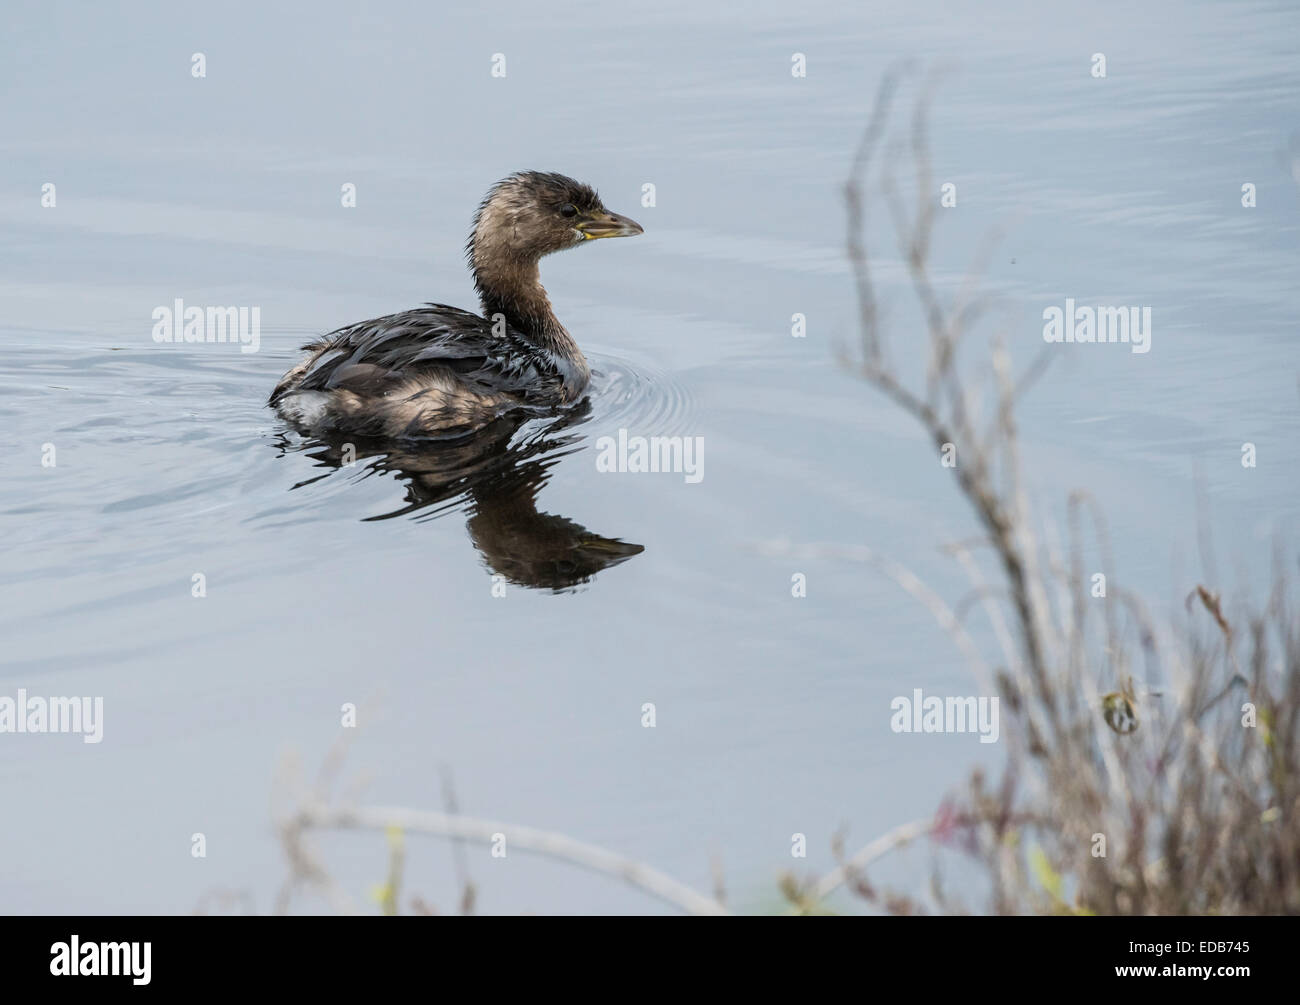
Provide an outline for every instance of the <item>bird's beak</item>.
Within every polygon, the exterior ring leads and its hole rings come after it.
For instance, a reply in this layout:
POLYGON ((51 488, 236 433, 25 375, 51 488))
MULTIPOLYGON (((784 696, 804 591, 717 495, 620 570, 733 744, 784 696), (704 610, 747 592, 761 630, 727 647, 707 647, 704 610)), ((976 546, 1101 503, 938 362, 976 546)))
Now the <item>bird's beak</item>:
POLYGON ((588 219, 583 220, 576 224, 576 228, 586 240, 605 238, 635 236, 643 233, 643 229, 639 224, 627 217, 609 212, 602 212, 588 219))

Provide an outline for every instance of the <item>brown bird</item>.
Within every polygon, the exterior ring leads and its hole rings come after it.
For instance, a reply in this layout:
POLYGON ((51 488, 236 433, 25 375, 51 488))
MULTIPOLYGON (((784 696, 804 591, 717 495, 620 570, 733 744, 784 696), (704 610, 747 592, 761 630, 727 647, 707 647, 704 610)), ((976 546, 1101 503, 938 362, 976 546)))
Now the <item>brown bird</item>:
POLYGON ((597 239, 641 234, 644 230, 635 221, 607 210, 593 188, 560 174, 521 171, 495 184, 477 210, 466 253, 481 304, 482 315, 437 303, 338 329, 303 347, 310 354, 281 378, 268 403, 300 431, 319 437, 349 435, 387 439, 438 439, 465 435, 512 411, 547 411, 579 401, 590 379, 590 367, 575 341, 554 314, 539 277, 538 261, 545 255, 597 239))

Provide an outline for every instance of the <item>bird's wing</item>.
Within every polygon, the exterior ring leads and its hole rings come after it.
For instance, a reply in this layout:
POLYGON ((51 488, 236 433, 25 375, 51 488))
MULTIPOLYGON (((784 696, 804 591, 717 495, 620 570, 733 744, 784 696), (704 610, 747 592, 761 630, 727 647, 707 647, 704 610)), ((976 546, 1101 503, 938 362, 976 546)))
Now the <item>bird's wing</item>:
POLYGON ((487 390, 517 394, 524 400, 554 376, 535 349, 509 328, 502 336, 493 332, 491 323, 473 313, 444 305, 434 304, 352 325, 332 333, 303 348, 318 352, 296 386, 304 390, 348 390, 367 395, 378 395, 414 377, 434 370, 455 374, 470 390, 478 386, 487 390))

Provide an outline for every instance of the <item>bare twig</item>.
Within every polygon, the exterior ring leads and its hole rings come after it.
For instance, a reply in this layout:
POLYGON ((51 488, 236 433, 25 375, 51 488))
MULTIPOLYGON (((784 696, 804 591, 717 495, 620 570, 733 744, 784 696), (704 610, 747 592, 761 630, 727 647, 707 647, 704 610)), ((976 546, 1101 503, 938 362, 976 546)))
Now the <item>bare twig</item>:
POLYGON ((560 860, 591 871, 619 879, 662 901, 693 915, 725 915, 730 913, 724 906, 651 867, 597 846, 578 841, 561 834, 524 826, 457 815, 398 807, 336 807, 315 803, 308 803, 301 806, 292 819, 297 832, 324 829, 342 830, 363 829, 386 831, 394 826, 405 832, 492 844, 500 834, 505 836, 507 850, 513 848, 560 860))

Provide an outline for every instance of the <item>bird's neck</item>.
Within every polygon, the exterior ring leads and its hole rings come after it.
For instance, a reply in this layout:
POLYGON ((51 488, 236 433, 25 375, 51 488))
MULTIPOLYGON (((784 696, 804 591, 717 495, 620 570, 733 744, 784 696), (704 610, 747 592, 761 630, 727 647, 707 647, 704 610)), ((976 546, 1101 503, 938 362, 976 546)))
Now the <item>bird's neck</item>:
POLYGON ((566 388, 575 395, 586 385, 591 372, 576 342, 556 317, 540 278, 537 260, 522 259, 484 260, 477 254, 473 258, 473 274, 484 317, 495 326, 503 322, 539 348, 555 358, 566 388))

